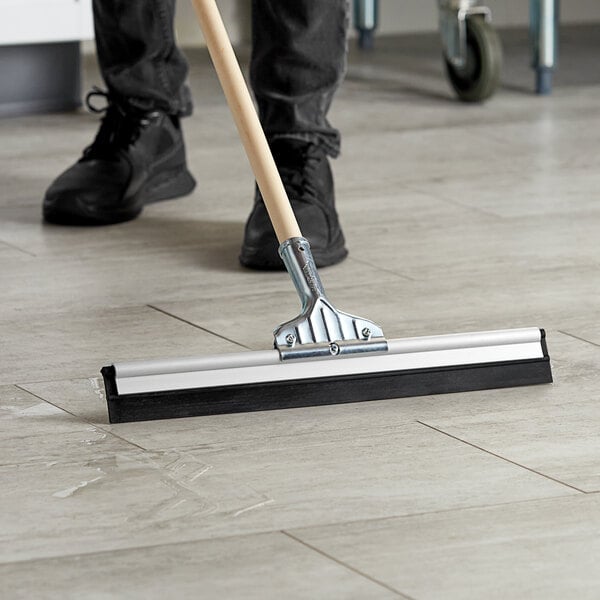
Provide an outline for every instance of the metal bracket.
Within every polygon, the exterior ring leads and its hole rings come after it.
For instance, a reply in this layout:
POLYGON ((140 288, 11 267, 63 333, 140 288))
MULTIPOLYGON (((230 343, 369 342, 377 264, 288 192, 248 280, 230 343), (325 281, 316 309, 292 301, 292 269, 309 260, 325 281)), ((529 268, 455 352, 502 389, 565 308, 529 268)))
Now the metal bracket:
POLYGON ((445 57, 456 68, 463 68, 467 61, 467 42, 466 21, 470 16, 481 15, 489 23, 492 17, 489 7, 479 5, 477 0, 439 0, 440 18, 440 30, 445 57))
POLYGON ((274 344, 282 360, 297 358, 307 359, 328 356, 339 356, 367 352, 387 352, 388 346, 381 328, 371 321, 339 311, 333 306, 326 296, 307 239, 299 237, 289 239, 282 243, 279 249, 279 253, 296 288, 301 301, 301 313, 294 319, 279 326, 274 332, 275 340, 274 344))

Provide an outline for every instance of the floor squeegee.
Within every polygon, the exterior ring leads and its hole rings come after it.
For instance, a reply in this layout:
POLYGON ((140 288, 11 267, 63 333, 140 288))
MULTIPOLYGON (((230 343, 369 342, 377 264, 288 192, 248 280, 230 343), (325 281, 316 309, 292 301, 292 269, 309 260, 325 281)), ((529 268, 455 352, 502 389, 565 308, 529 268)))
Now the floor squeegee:
POLYGON ((307 240, 302 236, 262 129, 248 89, 214 0, 193 0, 207 45, 280 244, 279 253, 300 297, 302 311, 296 318, 279 326, 274 332, 274 349, 185 358, 115 363, 102 369, 111 423, 322 405, 548 383, 552 381, 551 367, 543 330, 537 327, 387 340, 380 326, 369 320, 337 310, 327 298, 307 240))

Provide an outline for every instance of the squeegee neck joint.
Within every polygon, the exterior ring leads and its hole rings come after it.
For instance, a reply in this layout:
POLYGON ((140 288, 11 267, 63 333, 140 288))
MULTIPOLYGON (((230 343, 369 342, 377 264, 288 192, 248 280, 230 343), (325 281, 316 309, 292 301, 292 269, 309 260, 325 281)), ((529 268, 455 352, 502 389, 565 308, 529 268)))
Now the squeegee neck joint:
POLYGON ((310 305, 313 300, 317 298, 325 298, 325 292, 310 249, 310 245, 307 239, 302 237, 298 237, 288 239, 282 243, 279 249, 279 253, 294 284, 300 298, 303 309, 310 305))
POLYGON ((388 347, 381 328, 372 322, 337 310, 327 298, 311 252, 309 243, 304 237, 292 237, 280 244, 279 253, 296 288, 301 302, 301 314, 292 320, 279 326, 275 332, 275 348, 279 351, 281 360, 318 358, 330 356, 335 357, 368 352, 386 352, 388 347))

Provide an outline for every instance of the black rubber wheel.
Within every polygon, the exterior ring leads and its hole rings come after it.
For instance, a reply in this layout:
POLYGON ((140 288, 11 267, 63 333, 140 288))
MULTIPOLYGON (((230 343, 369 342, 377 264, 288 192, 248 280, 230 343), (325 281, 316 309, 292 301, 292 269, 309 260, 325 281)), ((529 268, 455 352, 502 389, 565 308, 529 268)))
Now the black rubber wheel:
POLYGON ((498 34, 481 16, 468 17, 466 22, 467 44, 467 55, 465 65, 458 69, 445 58, 446 69, 449 80, 460 100, 467 102, 482 102, 492 96, 499 84, 502 65, 502 47, 498 34))

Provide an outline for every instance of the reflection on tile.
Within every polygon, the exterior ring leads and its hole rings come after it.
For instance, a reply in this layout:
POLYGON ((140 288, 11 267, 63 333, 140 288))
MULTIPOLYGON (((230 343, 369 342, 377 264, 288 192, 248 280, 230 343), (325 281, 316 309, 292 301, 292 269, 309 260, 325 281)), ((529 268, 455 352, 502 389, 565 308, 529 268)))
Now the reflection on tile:
POLYGON ((0 386, 0 466, 18 466, 37 461, 51 467, 72 453, 79 458, 86 455, 90 458, 97 456, 99 452, 111 451, 110 444, 106 432, 88 424, 39 398, 13 386, 0 386))
POLYGON ((572 489, 465 445, 419 424, 389 428, 342 430, 237 442, 234 438, 220 448, 170 449, 150 452, 135 448, 111 434, 94 442, 98 447, 80 452, 74 439, 66 445, 62 458, 0 467, 0 477, 9 482, 0 503, 0 525, 5 543, 0 562, 105 550, 351 521, 361 518, 368 519, 573 494, 572 489))
POLYGON ((274 533, 204 541, 165 545, 112 552, 43 560, 0 566, 4 597, 16 600, 44 597, 67 598, 103 598, 114 597, 159 600, 164 598, 167 586, 180 598, 262 600, 266 598, 311 599, 349 598, 396 599, 400 596, 321 555, 281 533, 274 533))
POLYGON ((246 511, 258 509, 271 500, 239 480, 229 480, 220 473, 212 474, 213 466, 190 455, 173 450, 148 453, 105 430, 88 424, 17 388, 7 386, 0 388, 0 431, 2 438, 0 477, 4 483, 0 504, 0 528, 3 544, 0 553, 0 562, 152 544, 202 537, 205 520, 215 513, 220 515, 221 524, 227 524, 246 511))
POLYGON ((208 462, 234 479, 241 477, 254 489, 276 500, 268 511, 258 514, 273 525, 284 527, 283 522, 302 520, 309 514, 324 522, 352 520, 359 514, 366 518, 378 518, 391 514, 409 514, 413 512, 443 510, 460 506, 477 505, 575 493, 573 490, 493 457, 431 430, 426 434, 420 424, 407 424, 394 427, 355 428, 249 440, 238 443, 234 441, 216 448, 189 449, 191 455, 208 462))
POLYGON ((0 527, 3 543, 0 553, 0 562, 101 551, 198 539, 209 536, 216 528, 224 534, 235 533, 238 521, 252 521, 252 517, 237 517, 244 514, 254 515, 271 500, 247 485, 243 480, 232 480, 215 470, 211 464, 177 451, 146 453, 109 434, 88 451, 83 444, 68 444, 59 460, 35 461, 0 467, 0 478, 6 482, 0 502, 0 527))
POLYGON ((361 522, 291 532, 293 536, 413 598, 432 600, 440 598, 466 600, 519 598, 524 600, 578 598, 592 600, 600 596, 600 573, 597 562, 600 551, 600 495, 596 494, 455 511, 370 522, 361 522))
POLYGON ((22 388, 78 417, 88 422, 103 425, 108 424, 108 415, 103 382, 101 377, 96 375, 90 378, 56 381, 48 381, 21 384, 22 388))

